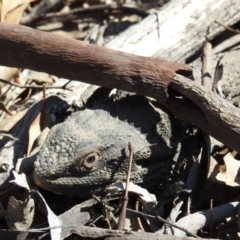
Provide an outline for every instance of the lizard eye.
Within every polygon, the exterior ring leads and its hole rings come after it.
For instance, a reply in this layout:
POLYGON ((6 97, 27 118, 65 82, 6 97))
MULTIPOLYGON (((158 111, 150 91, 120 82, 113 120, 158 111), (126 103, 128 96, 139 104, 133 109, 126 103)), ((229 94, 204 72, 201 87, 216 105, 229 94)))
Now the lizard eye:
POLYGON ((96 160, 95 156, 91 156, 86 159, 87 163, 89 163, 89 164, 94 162, 96 160))
POLYGON ((82 166, 87 169, 91 169, 95 167, 94 166, 97 164, 97 160, 99 160, 99 154, 95 153, 90 153, 92 154, 87 155, 83 161, 82 166))

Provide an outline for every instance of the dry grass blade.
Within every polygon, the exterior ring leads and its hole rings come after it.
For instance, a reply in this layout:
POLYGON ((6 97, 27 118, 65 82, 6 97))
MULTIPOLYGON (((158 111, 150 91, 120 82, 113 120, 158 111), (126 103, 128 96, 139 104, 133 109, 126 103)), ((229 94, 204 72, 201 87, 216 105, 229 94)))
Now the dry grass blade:
POLYGON ((119 230, 124 229, 125 222, 126 210, 128 202, 128 191, 130 179, 131 170, 132 166, 133 154, 134 151, 131 143, 128 143, 129 155, 128 169, 126 182, 126 186, 125 188, 123 202, 121 214, 120 213, 119 220, 117 225, 117 229, 119 230))

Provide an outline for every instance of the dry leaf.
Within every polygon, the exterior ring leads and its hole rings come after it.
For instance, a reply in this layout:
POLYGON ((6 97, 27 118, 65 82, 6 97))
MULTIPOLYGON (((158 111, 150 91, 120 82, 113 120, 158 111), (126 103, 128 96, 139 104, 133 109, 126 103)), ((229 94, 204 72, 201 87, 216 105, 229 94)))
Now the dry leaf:
POLYGON ((89 222, 90 222, 92 218, 92 214, 94 214, 94 205, 96 205, 97 201, 93 199, 90 199, 85 201, 80 204, 76 205, 69 210, 60 215, 59 217, 62 221, 62 225, 63 227, 61 235, 61 239, 64 239, 70 235, 71 235, 71 231, 73 227, 72 224, 77 225, 77 226, 84 225, 89 222), (71 219, 71 222, 68 220, 71 219))
MULTIPOLYGON (((143 203, 143 204, 150 213, 157 205, 156 195, 150 193, 145 189, 131 182, 130 181, 128 191, 137 195, 138 195, 139 199, 139 201, 143 203)), ((121 191, 123 191, 125 188, 125 184, 127 183, 122 182, 118 182, 110 186, 106 189, 106 192, 111 193, 115 193, 121 191)))
POLYGON ((29 4, 29 3, 33 1, 34 0, 1 0, 1 5, 0 3, 1 11, 1 22, 12 23, 18 24, 23 14, 23 13, 29 4))
POLYGON ((4 131, 6 132, 10 130, 14 125, 15 127, 15 124, 23 118, 26 113, 28 109, 26 109, 22 111, 15 114, 11 117, 11 121, 9 121, 9 118, 6 118, 2 119, 0 126, 0 131, 4 131))
POLYGON ((220 172, 216 175, 216 179, 219 181, 224 182, 226 185, 231 186, 240 186, 240 177, 239 173, 240 165, 240 161, 234 159, 231 153, 229 153, 224 157, 224 161, 226 166, 226 171, 218 171, 220 172))
POLYGON ((50 231, 51 235, 51 239, 58 240, 58 239, 60 240, 61 238, 61 234, 62 230, 61 225, 62 227, 62 222, 60 218, 54 214, 47 204, 45 200, 41 194, 37 191, 32 192, 34 193, 35 197, 39 198, 38 199, 37 201, 40 209, 39 209, 43 214, 47 214, 47 218, 48 220, 49 226, 51 229, 50 231))
MULTIPOLYGON (((4 66, 0 66, 0 78, 8 81, 11 81, 19 72, 18 68, 13 68, 4 66)), ((0 83, 0 87, 2 87, 6 84, 1 82, 0 83)), ((1 10, 1 6, 0 8, 1 10)))
POLYGON ((52 84, 54 83, 54 79, 52 75, 42 72, 35 71, 31 70, 29 75, 28 78, 30 82, 34 82, 40 84, 45 84, 43 83, 52 84))
POLYGON ((26 189, 26 190, 30 191, 30 187, 31 188, 29 185, 29 182, 31 186, 31 180, 33 181, 32 179, 28 179, 30 178, 25 174, 24 173, 18 174, 14 169, 13 172, 12 172, 14 176, 15 179, 10 181, 12 183, 16 185, 26 189))
POLYGON ((17 68, 2 66, 0 66, 0 77, 5 80, 9 80, 9 81, 13 79, 15 76, 19 75, 19 69, 17 68))
POLYGON ((45 128, 47 127, 51 127, 52 125, 52 120, 50 115, 47 109, 44 107, 42 111, 40 112, 32 123, 29 129, 29 140, 28 144, 27 155, 31 152, 34 142, 45 128))
POLYGON ((9 227, 19 230, 24 230, 28 229, 31 225, 33 220, 35 210, 35 206, 34 201, 30 196, 23 201, 17 200, 13 197, 10 197, 7 209, 7 215, 11 226, 9 227))
POLYGON ((40 124, 41 112, 40 112, 34 120, 31 125, 29 129, 29 140, 28 145, 27 154, 28 156, 31 151, 34 143, 34 142, 40 134, 41 132, 40 124))

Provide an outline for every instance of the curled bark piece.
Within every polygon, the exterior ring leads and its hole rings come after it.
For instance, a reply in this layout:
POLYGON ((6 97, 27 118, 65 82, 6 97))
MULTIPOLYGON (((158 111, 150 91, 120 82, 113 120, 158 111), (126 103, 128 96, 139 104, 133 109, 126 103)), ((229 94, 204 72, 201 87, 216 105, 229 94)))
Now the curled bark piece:
POLYGON ((80 227, 75 227, 71 232, 80 236, 83 237, 90 239, 100 239, 98 238, 121 240, 119 239, 132 240, 146 239, 159 240, 192 240, 196 240, 201 238, 186 237, 182 238, 181 238, 174 236, 167 235, 163 235, 158 233, 138 232, 119 230, 113 230, 89 227, 85 226, 78 226, 80 227))
MULTIPOLYGON (((209 210, 206 210, 191 214, 187 216, 180 219, 176 224, 180 226, 186 228, 195 233, 199 230, 201 229, 209 226, 210 216, 210 212, 211 210, 207 209, 209 210)), ((212 211, 212 223, 214 224, 219 221, 231 216, 237 213, 238 211, 239 206, 239 202, 231 202, 233 203, 229 203, 213 208, 212 211)), ((186 233, 178 229, 175 229, 174 234, 178 237, 182 237, 186 236, 186 233)))

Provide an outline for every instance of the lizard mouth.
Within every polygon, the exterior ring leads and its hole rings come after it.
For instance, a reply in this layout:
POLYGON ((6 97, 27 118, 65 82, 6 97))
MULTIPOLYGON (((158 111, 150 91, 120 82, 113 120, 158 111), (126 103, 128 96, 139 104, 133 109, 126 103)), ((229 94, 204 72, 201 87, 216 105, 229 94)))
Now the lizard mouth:
POLYGON ((35 183, 40 187, 55 193, 58 194, 64 194, 68 193, 68 195, 83 197, 88 197, 92 195, 93 194, 99 194, 103 192, 104 192, 105 188, 115 181, 110 178, 106 177, 99 178, 96 180, 93 175, 92 178, 86 177, 76 177, 72 176, 62 177, 58 177, 44 178, 40 177, 34 172, 33 176, 34 178, 35 183))

